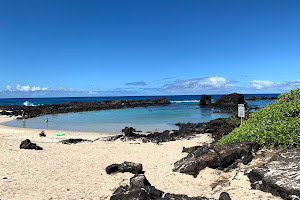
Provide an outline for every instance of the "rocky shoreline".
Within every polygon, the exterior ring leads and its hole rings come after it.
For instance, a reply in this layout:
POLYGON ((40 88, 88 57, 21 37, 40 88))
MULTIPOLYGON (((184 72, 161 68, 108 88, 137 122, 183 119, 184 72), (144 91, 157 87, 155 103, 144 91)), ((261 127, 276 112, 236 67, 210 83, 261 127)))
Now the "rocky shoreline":
MULTIPOLYGON (((188 140, 200 134, 210 133, 215 141, 209 145, 201 146, 194 146, 185 148, 181 151, 189 154, 174 163, 173 172, 185 173, 197 177, 200 171, 207 167, 222 170, 226 172, 236 168, 242 164, 246 165, 252 161, 260 147, 257 143, 248 142, 244 142, 214 147, 215 142, 232 131, 235 127, 239 126, 238 118, 235 114, 233 117, 216 119, 206 123, 178 123, 179 130, 168 130, 161 132, 157 132, 147 135, 141 134, 132 127, 126 127, 122 130, 123 134, 94 140, 70 139, 61 141, 62 144, 74 144, 83 142, 106 141, 140 141, 145 144, 150 142, 159 144, 165 142, 186 139, 188 140)), ((251 168, 247 174, 251 183, 252 189, 256 189, 271 193, 284 199, 291 200, 300 199, 299 159, 299 149, 295 148, 293 149, 288 149, 277 152, 269 161, 265 161, 264 165, 256 168, 251 168)), ((109 199, 172 199, 185 200, 208 199, 206 196, 190 197, 180 194, 171 194, 157 189, 151 185, 144 174, 141 163, 125 162, 121 164, 115 164, 109 165, 106 169, 107 174, 119 172, 130 172, 136 175, 130 179, 130 184, 118 187, 113 193, 109 199)), ((27 118, 48 114, 70 112, 77 112, 93 110, 115 109, 129 107, 156 105, 164 105, 170 103, 167 99, 156 99, 154 100, 139 100, 103 102, 101 105, 95 102, 81 102, 77 108, 75 102, 61 104, 55 108, 55 105, 41 105, 46 107, 45 111, 42 106, 35 110, 39 106, 29 107, 24 107, 30 109, 25 114, 27 118)), ((232 96, 227 96, 223 97, 213 105, 208 104, 210 98, 205 98, 202 102, 209 106, 212 106, 231 110, 239 104, 244 97, 238 94, 234 94, 235 98, 234 103, 227 103, 232 100, 232 96)), ((32 149, 41 150, 44 149, 26 139, 19 147, 23 149, 32 149)), ((22 111, 23 106, 9 107, 8 105, 6 114, 15 115, 22 111)), ((221 193, 219 199, 230 199, 229 193, 221 193)))
POLYGON ((95 111, 99 110, 118 109, 127 108, 142 107, 146 107, 156 105, 166 105, 171 103, 165 98, 160 98, 156 99, 132 100, 123 101, 119 100, 106 101, 80 102, 70 102, 59 104, 54 104, 46 105, 48 104, 34 106, 16 105, 10 105, 0 106, 0 110, 2 110, 1 115, 18 116, 23 116, 20 118, 32 118, 44 115, 53 114, 65 113, 74 112, 95 111))

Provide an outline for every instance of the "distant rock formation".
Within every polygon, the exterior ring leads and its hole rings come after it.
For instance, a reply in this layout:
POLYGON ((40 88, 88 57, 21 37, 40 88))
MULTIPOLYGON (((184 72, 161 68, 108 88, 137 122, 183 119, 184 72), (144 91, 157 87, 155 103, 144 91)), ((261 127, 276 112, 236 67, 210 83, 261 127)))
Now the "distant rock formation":
POLYGON ((276 97, 270 96, 250 96, 252 97, 244 98, 246 100, 263 100, 274 99, 278 99, 276 97))
POLYGON ((252 184, 251 185, 252 189, 257 189, 261 190, 265 192, 269 192, 276 196, 279 196, 285 200, 300 199, 300 148, 293 148, 291 149, 286 149, 281 151, 277 153, 263 166, 258 168, 254 168, 248 175, 249 178, 252 184))
POLYGON ((93 111, 98 110, 119 109, 124 108, 145 107, 155 105, 165 105, 171 103, 165 98, 159 98, 157 99, 131 100, 124 101, 118 100, 109 101, 77 102, 69 102, 60 104, 56 104, 46 105, 48 104, 34 106, 16 105, 10 105, 0 106, 0 110, 4 110, 0 113, 3 115, 18 116, 24 115, 23 118, 31 118, 40 116, 44 115, 53 114, 65 113, 74 112, 93 111))
POLYGON ((203 106, 211 105, 211 95, 202 95, 200 101, 199 105, 205 105, 203 106))
POLYGON ((237 112, 238 108, 238 104, 243 104, 245 105, 245 109, 247 108, 247 104, 245 102, 244 98, 244 94, 232 93, 233 94, 223 95, 219 100, 218 98, 214 104, 213 102, 212 106, 215 108, 218 108, 224 111, 233 112, 237 112))

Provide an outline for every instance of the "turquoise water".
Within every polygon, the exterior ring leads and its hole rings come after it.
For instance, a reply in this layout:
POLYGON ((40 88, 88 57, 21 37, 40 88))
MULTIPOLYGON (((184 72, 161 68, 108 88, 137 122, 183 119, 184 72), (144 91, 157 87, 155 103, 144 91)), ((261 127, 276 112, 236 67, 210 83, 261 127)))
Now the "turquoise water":
MULTIPOLYGON (((202 122, 207 122, 213 119, 224 117, 228 117, 232 115, 231 113, 214 113, 215 109, 204 107, 200 107, 198 104, 200 97, 189 96, 189 100, 186 96, 172 96, 173 103, 168 105, 158 106, 131 108, 112 110, 93 111, 85 112, 71 113, 42 116, 40 117, 23 120, 14 120, 3 124, 15 127, 46 129, 63 130, 85 132, 95 132, 102 133, 119 134, 122 129, 126 126, 135 128, 143 132, 152 131, 174 130, 179 128, 175 124, 179 122, 184 123, 191 122, 195 123, 202 122), (49 119, 48 124, 44 122, 47 117, 49 119), (152 109, 152 113, 148 111, 152 109)), ((247 101, 249 105, 255 105, 261 108, 275 101, 273 100, 258 100, 256 101, 247 101)), ((55 101, 59 101, 56 98, 55 101)))

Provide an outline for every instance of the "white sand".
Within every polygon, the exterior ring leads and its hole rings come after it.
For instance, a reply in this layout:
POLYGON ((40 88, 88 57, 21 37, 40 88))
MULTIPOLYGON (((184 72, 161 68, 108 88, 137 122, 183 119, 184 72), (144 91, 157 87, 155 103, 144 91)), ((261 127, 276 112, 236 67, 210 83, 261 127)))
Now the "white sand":
MULTIPOLYGON (((247 166, 241 166, 241 168, 228 173, 213 169, 207 168, 201 171, 197 178, 188 175, 172 172, 173 163, 187 155, 186 153, 181 153, 183 146, 188 147, 211 142, 211 138, 208 134, 204 134, 194 139, 164 143, 160 145, 150 143, 128 142, 103 142, 99 141, 92 143, 82 143, 65 145, 56 142, 65 138, 79 138, 94 139, 102 135, 95 133, 80 133, 61 131, 46 131, 47 137, 37 137, 40 130, 34 129, 29 129, 8 127, 0 125, 0 200, 21 199, 29 199, 33 200, 50 199, 109 199, 114 190, 120 185, 124 185, 129 183, 129 179, 133 176, 131 173, 119 173, 108 175, 105 172, 105 168, 112 163, 120 163, 127 161, 142 163, 147 178, 152 185, 165 192, 180 194, 185 194, 189 196, 201 196, 212 197, 217 199, 222 191, 228 192, 233 200, 248 199, 246 200, 269 199, 281 199, 270 194, 255 190, 250 190, 250 182, 243 172, 247 166), (20 142, 26 138, 28 138, 45 149, 41 151, 19 149, 20 142), (65 135, 61 137, 50 136, 59 133, 64 133, 65 135)), ((1 117, 0 122, 7 119, 1 117)), ((257 160, 252 163, 257 164, 257 160)))

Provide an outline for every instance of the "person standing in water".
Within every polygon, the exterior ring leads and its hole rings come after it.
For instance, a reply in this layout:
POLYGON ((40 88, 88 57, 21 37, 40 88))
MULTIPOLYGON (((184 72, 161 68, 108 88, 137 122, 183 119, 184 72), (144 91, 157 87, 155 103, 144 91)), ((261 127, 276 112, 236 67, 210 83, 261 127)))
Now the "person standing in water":
POLYGON ((46 124, 47 129, 48 127, 48 118, 46 118, 45 122, 46 124))

